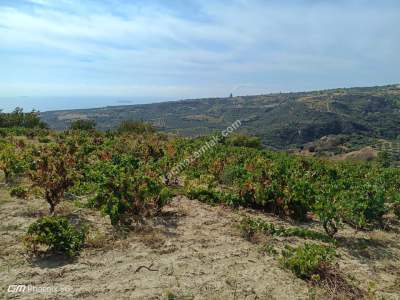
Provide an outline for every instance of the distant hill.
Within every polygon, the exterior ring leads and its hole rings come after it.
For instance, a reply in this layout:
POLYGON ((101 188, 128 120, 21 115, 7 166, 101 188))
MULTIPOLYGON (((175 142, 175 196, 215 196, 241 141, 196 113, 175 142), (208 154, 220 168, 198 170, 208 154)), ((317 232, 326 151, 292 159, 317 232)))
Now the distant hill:
POLYGON ((340 89, 307 92, 274 94, 225 98, 215 98, 186 100, 140 105, 119 106, 79 110, 51 111, 42 113, 40 117, 52 127, 58 129, 65 129, 72 120, 81 119, 92 119, 96 121, 98 128, 103 130, 115 128, 123 120, 141 120, 149 122, 161 130, 184 135, 200 135, 225 128, 238 119, 242 120, 241 132, 259 136, 265 145, 277 148, 284 149, 303 146, 327 136, 337 136, 346 141, 353 140, 361 145, 367 145, 371 139, 393 140, 400 137, 400 85, 391 85, 387 86, 340 89))

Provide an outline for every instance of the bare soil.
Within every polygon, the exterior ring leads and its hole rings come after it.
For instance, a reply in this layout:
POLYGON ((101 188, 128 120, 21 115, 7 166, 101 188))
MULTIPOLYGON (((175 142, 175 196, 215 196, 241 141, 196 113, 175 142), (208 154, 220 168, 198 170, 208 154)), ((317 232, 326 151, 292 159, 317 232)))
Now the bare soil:
MULTIPOLYGON (((176 198, 153 223, 130 232, 123 236, 112 229, 108 219, 91 210, 78 208, 66 202, 58 209, 58 214, 66 216, 77 224, 87 224, 91 228, 86 247, 78 258, 71 260, 53 256, 34 258, 28 256, 21 240, 28 226, 41 215, 47 214, 47 207, 43 200, 12 200, 4 188, 0 190, 0 298, 9 299, 310 299, 347 298, 343 295, 333 296, 322 287, 316 287, 296 277, 289 271, 282 269, 276 256, 260 251, 260 244, 244 240, 236 226, 242 214, 257 215, 276 223, 283 222, 273 217, 249 210, 236 211, 220 206, 214 207, 181 197, 176 198), (7 291, 8 287, 15 284, 55 288, 45 292, 25 292, 11 293, 7 291)), ((368 232, 356 232, 348 227, 341 231, 339 238, 339 268, 351 283, 365 291, 365 299, 400 299, 400 257, 399 224, 392 224, 391 229, 368 232)), ((270 238, 278 250, 284 243, 293 244, 301 242, 299 238, 270 238)))

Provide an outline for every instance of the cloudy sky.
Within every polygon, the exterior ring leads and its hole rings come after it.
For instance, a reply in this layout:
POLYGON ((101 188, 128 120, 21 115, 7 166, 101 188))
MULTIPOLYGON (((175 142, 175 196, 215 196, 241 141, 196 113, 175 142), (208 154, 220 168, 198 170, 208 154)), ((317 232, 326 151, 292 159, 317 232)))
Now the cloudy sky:
POLYGON ((124 0, 0 0, 0 99, 24 97, 113 97, 130 98, 189 98, 246 94, 356 86, 380 85, 400 82, 400 0, 286 0, 124 0))

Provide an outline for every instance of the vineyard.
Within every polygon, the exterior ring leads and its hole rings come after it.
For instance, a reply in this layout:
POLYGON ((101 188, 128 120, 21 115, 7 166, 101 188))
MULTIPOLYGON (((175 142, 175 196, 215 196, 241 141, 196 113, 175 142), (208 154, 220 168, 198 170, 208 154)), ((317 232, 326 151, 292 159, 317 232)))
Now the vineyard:
MULTIPOLYGON (((149 125, 138 122, 124 122, 116 130, 96 131, 94 121, 78 121, 62 132, 49 130, 34 113, 26 114, 18 110, 11 114, 0 114, 0 152, 2 224, 3 246, 1 253, 2 282, 12 283, 17 278, 11 269, 24 268, 22 285, 31 277, 60 283, 65 275, 56 276, 54 272, 65 272, 85 259, 89 261, 100 251, 104 257, 116 249, 152 249, 157 257, 175 255, 174 238, 163 233, 162 228, 195 222, 200 232, 197 238, 223 232, 232 238, 217 236, 214 240, 253 254, 244 260, 254 260, 260 268, 276 267, 275 288, 279 289, 280 279, 292 290, 280 295, 267 283, 248 289, 251 274, 228 277, 218 293, 212 289, 197 289, 188 283, 177 285, 172 283, 151 289, 147 284, 147 291, 156 291, 151 299, 203 299, 216 295, 222 298, 251 299, 284 298, 299 295, 304 298, 327 299, 400 299, 400 246, 398 237, 400 230, 400 168, 393 167, 383 154, 378 159, 367 162, 337 161, 264 150, 257 138, 238 134, 220 138, 218 143, 177 173, 171 173, 172 169, 212 140, 213 135, 189 138, 158 132, 149 125), (225 227, 205 225, 198 218, 208 221, 207 211, 215 217, 214 223, 225 227), (144 244, 145 248, 128 248, 138 243, 144 244), (261 292, 263 286, 269 286, 270 290, 261 292), (12 224, 18 218, 18 225, 12 224)), ((157 281, 162 265, 161 257, 158 265, 144 264, 116 276, 123 284, 125 275, 131 274, 157 281)), ((150 295, 140 291, 140 285, 124 294, 149 299, 150 295)), ((91 295, 89 291, 77 292, 78 288, 67 297, 86 298, 91 295)), ((265 280, 262 269, 254 270, 254 279, 265 280)), ((71 286, 78 287, 80 282, 72 282, 71 286)), ((115 291, 122 291, 117 283, 115 291)), ((244 259, 238 254, 237 262, 244 259)), ((57 294, 60 299, 66 295, 57 294)))

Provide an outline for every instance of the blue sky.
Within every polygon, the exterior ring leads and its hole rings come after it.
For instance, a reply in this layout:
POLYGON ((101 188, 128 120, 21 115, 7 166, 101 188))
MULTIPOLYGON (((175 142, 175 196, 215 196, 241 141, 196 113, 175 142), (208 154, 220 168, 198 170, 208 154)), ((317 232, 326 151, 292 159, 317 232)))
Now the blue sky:
POLYGON ((394 0, 293 0, 289 1, 275 0, 131 0, 0 0, 0 105, 14 101, 18 105, 22 96, 34 99, 44 99, 62 97, 79 98, 78 107, 87 98, 177 99, 216 96, 255 94, 282 91, 308 90, 336 87, 362 86, 400 83, 400 1, 394 0))

